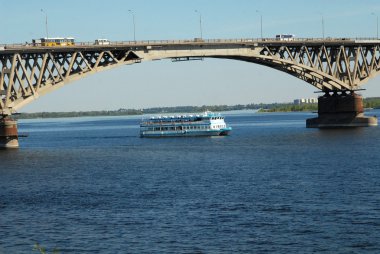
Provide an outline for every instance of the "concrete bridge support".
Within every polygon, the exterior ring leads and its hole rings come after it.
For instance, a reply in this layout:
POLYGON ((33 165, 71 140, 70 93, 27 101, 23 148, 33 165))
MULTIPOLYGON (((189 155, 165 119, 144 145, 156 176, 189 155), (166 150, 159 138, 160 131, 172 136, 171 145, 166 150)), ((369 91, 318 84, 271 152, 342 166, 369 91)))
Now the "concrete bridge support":
POLYGON ((5 117, 1 119, 0 120, 0 148, 18 148, 19 146, 18 138, 17 121, 9 117, 5 117))
POLYGON ((364 116, 363 104, 363 100, 361 96, 353 92, 349 93, 343 92, 339 94, 335 92, 331 95, 328 91, 325 95, 318 98, 318 117, 309 119, 307 119, 306 124, 306 128, 334 128, 357 127, 362 127, 377 126, 378 124, 377 117, 368 117, 364 116))

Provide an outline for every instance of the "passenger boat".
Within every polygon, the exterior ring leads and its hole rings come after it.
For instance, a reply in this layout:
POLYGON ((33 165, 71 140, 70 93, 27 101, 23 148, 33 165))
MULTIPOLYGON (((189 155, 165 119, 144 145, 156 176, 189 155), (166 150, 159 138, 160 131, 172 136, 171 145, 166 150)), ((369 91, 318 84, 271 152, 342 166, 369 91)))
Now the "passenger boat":
POLYGON ((227 126, 222 115, 218 113, 213 113, 207 110, 204 114, 200 115, 191 115, 169 116, 164 116, 152 117, 148 119, 143 120, 140 124, 140 137, 166 137, 189 136, 223 136, 228 135, 232 128, 227 126))

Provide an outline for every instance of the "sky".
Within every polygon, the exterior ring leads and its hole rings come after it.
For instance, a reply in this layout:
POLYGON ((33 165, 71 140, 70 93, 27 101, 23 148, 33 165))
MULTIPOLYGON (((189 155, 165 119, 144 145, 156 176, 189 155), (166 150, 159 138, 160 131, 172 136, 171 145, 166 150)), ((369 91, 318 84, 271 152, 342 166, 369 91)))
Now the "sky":
MULTIPOLYGON (((275 0, 271 1, 263 0, 123 0, 72 0, 58 1, 36 0, 31 1, 23 0, 10 1, 0 0, 0 9, 2 16, 0 35, 0 44, 30 42, 33 38, 46 37, 45 20, 47 14, 49 37, 73 37, 79 42, 93 41, 98 38, 107 38, 112 41, 126 41, 133 40, 133 22, 130 10, 135 14, 136 40, 192 39, 200 36, 199 12, 202 16, 203 39, 260 38, 260 17, 262 16, 263 37, 273 37, 277 34, 293 34, 301 38, 322 38, 322 18, 324 22, 325 37, 375 37, 377 32, 377 18, 380 13, 380 0, 275 0)), ((138 108, 193 105, 228 105, 257 103, 290 102, 298 98, 318 97, 317 89, 305 82, 289 75, 264 66, 234 60, 212 59, 201 61, 179 62, 174 63, 169 60, 155 61, 120 67, 92 75, 63 87, 42 97, 21 109, 21 112, 109 110, 123 108, 138 108)), ((380 96, 380 77, 372 78, 364 87, 366 91, 361 92, 365 97, 380 96)))

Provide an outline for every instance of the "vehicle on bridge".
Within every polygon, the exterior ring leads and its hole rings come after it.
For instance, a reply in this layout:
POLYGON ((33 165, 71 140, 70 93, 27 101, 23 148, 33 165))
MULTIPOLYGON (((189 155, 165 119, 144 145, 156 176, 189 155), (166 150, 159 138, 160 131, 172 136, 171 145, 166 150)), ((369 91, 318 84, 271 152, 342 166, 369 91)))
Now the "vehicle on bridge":
POLYGON ((295 35, 291 34, 279 34, 281 35, 276 35, 276 40, 285 41, 293 41, 295 37, 295 35))
POLYGON ((110 43, 111 42, 107 39, 96 39, 94 44, 97 45, 109 45, 110 43))
POLYGON ((194 42, 204 42, 203 38, 194 38, 194 42))
POLYGON ((140 124, 140 137, 171 137, 194 136, 223 136, 228 135, 232 128, 227 126, 224 120, 224 117, 219 114, 207 111, 202 115, 192 115, 170 116, 166 116, 152 117, 149 119, 143 120, 140 124))
POLYGON ((50 47, 61 46, 68 46, 75 45, 75 39, 71 37, 64 37, 66 38, 60 37, 56 37, 54 38, 47 38, 33 39, 32 42, 33 46, 46 46, 50 47))

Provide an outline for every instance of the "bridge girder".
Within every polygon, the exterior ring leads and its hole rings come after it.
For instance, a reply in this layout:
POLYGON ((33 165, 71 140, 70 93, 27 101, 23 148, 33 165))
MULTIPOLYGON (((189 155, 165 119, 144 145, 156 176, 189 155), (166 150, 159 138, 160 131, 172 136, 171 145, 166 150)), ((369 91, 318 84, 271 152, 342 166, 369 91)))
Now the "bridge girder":
POLYGON ((100 47, 66 47, 58 48, 47 47, 43 48, 25 47, 18 47, 0 51, 0 115, 9 115, 41 96, 72 82, 94 73, 125 65, 146 61, 171 58, 202 57, 232 59, 254 63, 270 67, 289 74, 307 82, 318 89, 326 91, 356 90, 372 77, 378 74, 380 70, 380 42, 373 43, 341 42, 330 43, 284 42, 273 41, 275 42, 227 41, 215 40, 211 41, 192 43, 157 43, 141 42, 135 45, 124 45, 100 47))

